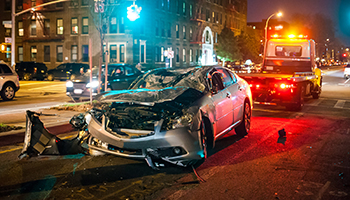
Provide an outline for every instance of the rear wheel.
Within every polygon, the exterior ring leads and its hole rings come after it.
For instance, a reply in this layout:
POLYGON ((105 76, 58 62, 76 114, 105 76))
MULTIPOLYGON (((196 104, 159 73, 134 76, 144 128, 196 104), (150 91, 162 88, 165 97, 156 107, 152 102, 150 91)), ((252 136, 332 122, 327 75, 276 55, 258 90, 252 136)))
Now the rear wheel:
POLYGON ((53 74, 49 74, 47 78, 48 81, 53 81, 54 79, 54 78, 53 74))
POLYGON ((250 104, 246 101, 245 100, 243 111, 243 117, 242 121, 235 129, 236 134, 243 137, 243 136, 247 135, 250 129, 251 123, 251 109, 250 104))
POLYGON ((77 76, 73 74, 70 76, 70 80, 74 80, 76 77, 77 76))
POLYGON ((11 100, 14 98, 15 94, 15 90, 14 86, 10 84, 6 84, 3 88, 1 92, 1 95, 2 99, 6 101, 11 100))

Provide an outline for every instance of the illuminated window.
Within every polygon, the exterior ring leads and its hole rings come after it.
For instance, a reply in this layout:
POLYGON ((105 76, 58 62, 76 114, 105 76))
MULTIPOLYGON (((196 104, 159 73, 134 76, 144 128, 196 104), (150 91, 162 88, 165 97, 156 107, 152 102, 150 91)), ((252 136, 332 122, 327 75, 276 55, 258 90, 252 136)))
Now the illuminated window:
POLYGON ((63 19, 57 19, 57 33, 58 35, 62 35, 63 33, 63 19))
POLYGON ((11 53, 9 53, 11 50, 11 46, 7 46, 6 49, 7 53, 6 54, 6 58, 9 59, 11 58, 11 53))
POLYGON ((117 33, 117 18, 115 17, 111 17, 109 28, 109 33, 117 33))
POLYGON ((189 39, 192 40, 193 35, 193 31, 191 26, 189 32, 189 39))
POLYGON ((78 49, 77 45, 72 45, 71 48, 71 60, 72 62, 76 62, 78 59, 78 49))
POLYGON ((57 62, 63 62, 63 46, 62 45, 58 45, 56 50, 57 52, 56 51, 56 56, 57 62))
POLYGON ((193 62, 193 49, 190 49, 190 62, 193 62))
POLYGON ((110 62, 115 63, 117 63, 117 45, 110 45, 110 62))
POLYGON ((191 18, 193 15, 193 5, 191 3, 189 6, 189 14, 191 18))
POLYGON ((179 26, 180 25, 176 24, 176 29, 175 27, 176 33, 176 38, 179 38, 179 26))
POLYGON ((83 17, 82 20, 82 34, 88 34, 89 32, 89 22, 88 17, 83 17))
POLYGON ((31 33, 30 31, 31 35, 32 36, 36 36, 36 20, 32 20, 31 23, 30 27, 31 33))
POLYGON ((183 62, 186 63, 186 49, 184 47, 183 52, 183 62))
POLYGON ((31 61, 36 61, 37 50, 36 46, 31 46, 31 61))
POLYGON ((78 34, 78 19, 76 18, 72 18, 71 21, 71 34, 75 35, 78 34))
POLYGON ((183 39, 186 39, 186 26, 183 26, 183 39))
POLYGON ((123 45, 120 45, 120 62, 125 62, 125 45, 121 44, 123 45))
POLYGON ((23 22, 24 21, 19 21, 18 24, 18 36, 23 36, 24 35, 23 22))
POLYGON ((164 62, 164 47, 161 47, 160 56, 161 54, 161 60, 159 61, 164 62))
POLYGON ((183 15, 186 15, 186 4, 187 3, 183 2, 183 6, 182 11, 183 11, 183 15))

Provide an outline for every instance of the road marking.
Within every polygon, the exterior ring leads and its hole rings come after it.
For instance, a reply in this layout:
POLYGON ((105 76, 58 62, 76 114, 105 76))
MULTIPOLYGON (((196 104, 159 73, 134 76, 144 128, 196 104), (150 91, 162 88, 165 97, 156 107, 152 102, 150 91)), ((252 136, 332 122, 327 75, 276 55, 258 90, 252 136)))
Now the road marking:
POLYGON ((323 193, 327 190, 330 185, 330 181, 327 181, 326 183, 321 189, 318 194, 316 198, 316 200, 321 200, 322 198, 323 193))
MULTIPOLYGON (((40 90, 46 88, 50 88, 58 86, 61 86, 62 88, 58 88, 58 90, 63 90, 63 87, 64 86, 60 85, 56 84, 57 85, 52 85, 40 87, 28 89, 29 91, 34 90, 40 90)), ((65 90, 65 87, 64 88, 65 90)), ((57 88, 56 89, 57 91, 57 88)))
POLYGON ((0 151, 0 154, 2 154, 10 152, 21 149, 24 147, 16 147, 14 148, 2 151, 0 151))
POLYGON ((346 100, 338 100, 334 107, 335 108, 343 108, 345 104, 346 100))
POLYGON ((319 99, 318 99, 309 104, 305 104, 307 105, 312 106, 318 106, 324 99, 325 98, 321 98, 319 99))

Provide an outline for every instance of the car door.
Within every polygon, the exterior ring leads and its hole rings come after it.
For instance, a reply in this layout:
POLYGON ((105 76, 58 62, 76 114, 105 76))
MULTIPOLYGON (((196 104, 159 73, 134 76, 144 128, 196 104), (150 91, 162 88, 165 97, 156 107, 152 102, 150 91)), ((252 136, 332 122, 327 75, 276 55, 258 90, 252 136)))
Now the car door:
POLYGON ((242 110, 245 98, 245 94, 242 87, 238 82, 238 80, 236 76, 232 71, 224 69, 224 70, 231 79, 232 81, 232 83, 228 88, 232 95, 233 96, 232 101, 234 108, 233 114, 234 118, 234 123, 235 123, 240 120, 241 120, 242 116, 242 110))
POLYGON ((66 79, 66 64, 62 64, 58 66, 53 72, 54 77, 58 79, 66 79))
POLYGON ((231 93, 228 89, 224 87, 222 80, 223 75, 219 72, 215 70, 210 76, 211 76, 209 82, 211 83, 212 93, 212 97, 211 97, 215 108, 214 115, 216 125, 215 127, 216 129, 215 133, 216 133, 215 137, 216 137, 220 136, 223 131, 229 128, 233 122, 233 113, 232 115, 233 106, 231 98, 231 93))
POLYGON ((126 89, 128 88, 128 84, 125 73, 125 69, 123 65, 115 67, 114 72, 113 70, 111 77, 110 75, 109 81, 112 90, 117 90, 126 89))
POLYGON ((130 66, 126 65, 125 68, 125 73, 127 85, 127 88, 129 88, 129 87, 133 81, 137 78, 139 74, 138 71, 130 66))

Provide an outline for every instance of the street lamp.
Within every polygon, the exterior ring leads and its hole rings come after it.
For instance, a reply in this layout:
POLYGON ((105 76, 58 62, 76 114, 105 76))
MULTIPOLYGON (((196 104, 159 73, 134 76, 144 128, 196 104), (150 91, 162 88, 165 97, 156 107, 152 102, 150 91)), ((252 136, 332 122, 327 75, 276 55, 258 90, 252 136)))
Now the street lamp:
POLYGON ((266 48, 267 42, 267 31, 268 23, 271 18, 276 15, 279 17, 282 16, 282 12, 277 12, 279 13, 274 13, 271 15, 270 15, 266 21, 265 28, 265 38, 264 53, 264 57, 266 56, 266 52, 267 46, 266 48))

